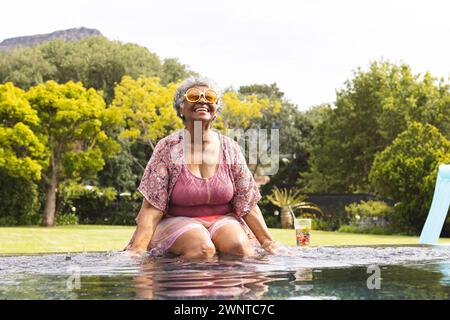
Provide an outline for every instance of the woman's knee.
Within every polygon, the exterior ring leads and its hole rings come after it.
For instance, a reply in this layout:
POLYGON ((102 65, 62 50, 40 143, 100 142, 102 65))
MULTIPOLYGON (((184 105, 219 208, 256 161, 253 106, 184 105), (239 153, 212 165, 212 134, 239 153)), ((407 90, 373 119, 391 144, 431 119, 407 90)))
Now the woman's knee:
POLYGON ((223 246, 221 252, 223 253, 235 255, 245 257, 254 255, 254 250, 248 241, 247 241, 236 239, 236 241, 231 241, 225 246, 223 246))
POLYGON ((195 243, 194 243, 186 249, 186 250, 182 255, 184 258, 189 259, 205 259, 212 258, 216 253, 216 249, 213 243, 208 239, 207 241, 203 241, 195 243))

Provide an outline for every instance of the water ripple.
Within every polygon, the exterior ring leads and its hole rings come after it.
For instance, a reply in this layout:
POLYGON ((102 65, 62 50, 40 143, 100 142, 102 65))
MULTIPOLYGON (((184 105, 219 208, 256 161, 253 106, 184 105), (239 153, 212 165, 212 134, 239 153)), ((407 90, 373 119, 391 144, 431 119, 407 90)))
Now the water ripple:
POLYGON ((385 298, 405 298, 405 293, 414 296, 420 294, 427 297, 448 298, 450 289, 450 248, 433 246, 379 246, 377 247, 311 247, 307 248, 291 247, 285 255, 263 255, 253 258, 244 258, 216 257, 208 262, 187 262, 173 256, 157 257, 148 255, 140 258, 133 258, 121 252, 0 256, 0 298, 37 299, 79 299, 106 298, 111 299, 122 298, 145 299, 197 299, 201 298, 228 299, 250 299, 273 298, 296 299, 335 299, 353 297, 358 298, 371 296, 378 297, 373 292, 361 291, 365 286, 367 275, 365 266, 373 264, 383 266, 383 282, 392 279, 391 288, 383 293, 385 298), (80 274, 82 286, 77 290, 67 290, 67 282, 75 270, 80 274), (424 287, 411 293, 402 289, 411 287, 412 280, 415 287, 424 287), (431 282, 434 291, 429 290, 431 282), (404 276, 412 274, 411 279, 404 276))

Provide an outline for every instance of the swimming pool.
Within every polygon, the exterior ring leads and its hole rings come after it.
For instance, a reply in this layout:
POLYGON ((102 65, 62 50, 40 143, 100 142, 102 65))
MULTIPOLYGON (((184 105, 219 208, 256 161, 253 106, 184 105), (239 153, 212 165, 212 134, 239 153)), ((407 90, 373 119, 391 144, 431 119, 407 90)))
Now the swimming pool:
POLYGON ((141 259, 133 259, 120 252, 45 254, 41 255, 22 255, 0 256, 0 299, 185 299, 283 299, 450 299, 450 247, 418 246, 324 247, 292 248, 292 256, 266 255, 250 259, 239 259, 232 257, 218 257, 209 262, 184 262, 176 258, 147 256, 141 259))

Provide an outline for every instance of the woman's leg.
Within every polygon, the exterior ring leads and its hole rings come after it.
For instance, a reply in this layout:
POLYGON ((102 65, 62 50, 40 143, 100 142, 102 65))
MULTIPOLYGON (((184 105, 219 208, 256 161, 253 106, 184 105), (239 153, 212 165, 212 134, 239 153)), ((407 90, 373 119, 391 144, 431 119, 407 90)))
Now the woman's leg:
POLYGON ((215 222, 221 225, 212 231, 212 241, 216 247, 218 251, 222 253, 235 255, 240 256, 255 256, 255 251, 248 237, 242 228, 238 221, 233 218, 223 218, 227 220, 215 222))
POLYGON ((214 244, 211 240, 208 232, 206 228, 202 227, 203 228, 195 228, 188 231, 184 233, 180 236, 177 239, 169 249, 169 252, 179 255, 184 259, 188 260, 203 259, 207 259, 212 257, 215 255, 216 251, 214 244))

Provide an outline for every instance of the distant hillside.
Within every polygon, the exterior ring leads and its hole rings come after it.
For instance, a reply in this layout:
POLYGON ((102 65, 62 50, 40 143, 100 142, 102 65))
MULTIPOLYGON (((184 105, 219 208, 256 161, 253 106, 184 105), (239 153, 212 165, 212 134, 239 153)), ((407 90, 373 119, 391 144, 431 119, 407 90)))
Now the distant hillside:
POLYGON ((0 44, 0 51, 10 49, 15 47, 24 46, 31 46, 55 39, 72 40, 80 40, 87 37, 94 36, 102 36, 101 32, 95 29, 91 29, 82 27, 80 28, 74 28, 65 30, 57 31, 51 33, 27 36, 16 37, 3 40, 0 44))

